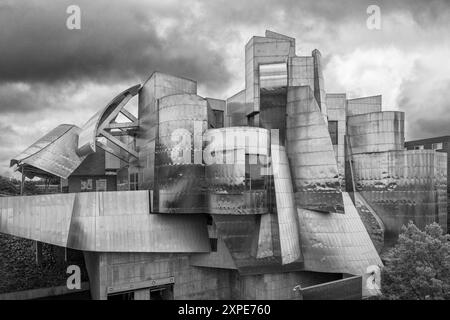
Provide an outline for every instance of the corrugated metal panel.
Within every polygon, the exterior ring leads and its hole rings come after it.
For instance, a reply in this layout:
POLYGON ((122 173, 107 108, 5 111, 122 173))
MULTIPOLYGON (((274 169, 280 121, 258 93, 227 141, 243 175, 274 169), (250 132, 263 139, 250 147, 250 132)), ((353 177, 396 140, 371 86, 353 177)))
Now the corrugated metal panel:
POLYGON ((0 198, 1 217, 0 222, 0 232, 38 241, 85 251, 116 252, 209 252, 210 248, 205 217, 200 215, 161 215, 149 213, 149 191, 121 191, 119 192, 99 192, 22 197, 8 197, 0 198))

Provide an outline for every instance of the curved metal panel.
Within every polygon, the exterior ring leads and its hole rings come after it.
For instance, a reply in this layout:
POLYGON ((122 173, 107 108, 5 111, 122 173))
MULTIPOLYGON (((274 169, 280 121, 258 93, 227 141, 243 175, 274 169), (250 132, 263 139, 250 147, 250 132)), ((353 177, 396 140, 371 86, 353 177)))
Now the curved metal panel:
POLYGON ((295 207, 293 190, 288 159, 284 147, 272 144, 271 146, 272 162, 273 175, 276 199, 276 204, 279 228, 282 263, 285 264, 291 263, 302 259, 300 243, 300 237, 299 233, 295 207))
POLYGON ((303 87, 289 87, 287 103, 287 154, 291 165, 296 199, 299 206, 313 210, 332 212, 343 212, 343 203, 341 191, 342 178, 339 174, 333 147, 327 125, 314 97, 312 90, 308 85, 303 87))
POLYGON ((403 150, 364 154, 353 155, 353 163, 356 189, 374 209, 385 225, 385 245, 393 245, 396 241, 402 226, 412 220, 419 228, 436 221, 446 230, 446 212, 447 200, 445 196, 446 192, 446 154, 429 150, 403 150))
POLYGON ((254 127, 229 127, 231 128, 211 129, 205 133, 204 161, 206 166, 206 174, 208 193, 209 212, 215 214, 261 214, 268 213, 268 188, 270 181, 268 167, 270 144, 270 135, 268 130, 254 127))
POLYGON ((183 93, 197 94, 197 84, 195 81, 157 72, 154 72, 150 77, 143 85, 139 93, 138 113, 139 123, 139 129, 136 144, 139 151, 139 189, 154 189, 155 175, 155 162, 156 140, 158 133, 158 113, 157 100, 165 96, 183 93))
POLYGON ((372 152, 382 152, 392 150, 404 150, 404 113, 395 111, 385 111, 383 112, 376 112, 347 117, 347 132, 350 142, 352 154, 356 154, 372 152))
POLYGON ((141 86, 140 84, 131 87, 125 90, 119 94, 108 103, 103 109, 99 111, 90 118, 82 127, 79 137, 78 142, 77 151, 79 155, 87 155, 96 152, 96 138, 98 134, 99 125, 113 112, 116 107, 126 99, 132 97, 138 93, 141 86))
MULTIPOLYGON (((15 158, 11 160, 11 165, 28 165, 65 179, 78 167, 85 158, 85 156, 79 156, 76 151, 77 147, 78 135, 81 129, 73 125, 64 124, 57 127, 48 133, 15 158)), ((26 170, 23 174, 27 175, 26 170)))
POLYGON ((121 192, 98 192, 21 197, 8 197, 0 198, 0 232, 20 237, 85 251, 114 252, 209 252, 210 248, 205 217, 200 215, 165 215, 149 214, 149 196, 148 191, 123 191, 121 192))
POLYGON ((155 212, 164 213, 194 213, 207 212, 205 173, 205 167, 202 161, 203 133, 208 129, 208 105, 206 100, 194 94, 178 94, 160 98, 158 105, 159 114, 158 131, 155 158, 155 191, 154 195, 155 207, 155 212))
POLYGON ((326 214, 300 208, 297 208, 299 222, 301 243, 305 269, 309 271, 339 273, 345 273, 357 275, 361 275, 365 273, 368 266, 375 265, 382 266, 381 260, 348 193, 344 192, 343 197, 345 211, 345 215, 333 213, 326 214))

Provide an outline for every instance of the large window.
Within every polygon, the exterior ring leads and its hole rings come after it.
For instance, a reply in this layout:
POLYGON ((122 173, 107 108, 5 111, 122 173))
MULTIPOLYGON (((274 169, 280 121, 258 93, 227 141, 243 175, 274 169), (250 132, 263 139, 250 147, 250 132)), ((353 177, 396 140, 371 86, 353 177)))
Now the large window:
POLYGON ((332 142, 333 145, 338 145, 338 121, 328 121, 328 127, 332 142))

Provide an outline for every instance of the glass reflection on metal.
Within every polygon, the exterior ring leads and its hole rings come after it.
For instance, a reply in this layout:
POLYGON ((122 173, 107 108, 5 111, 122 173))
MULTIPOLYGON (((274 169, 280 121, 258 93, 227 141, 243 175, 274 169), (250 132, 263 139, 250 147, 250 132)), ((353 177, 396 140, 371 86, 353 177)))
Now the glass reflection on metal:
POLYGON ((261 128, 249 127, 231 127, 233 128, 211 129, 205 133, 205 146, 204 159, 206 166, 206 175, 208 190, 208 210, 214 214, 261 214, 268 213, 268 195, 267 190, 270 179, 268 174, 269 140, 269 131, 261 128))
POLYGON ((194 94, 179 94, 165 97, 160 99, 158 105, 158 132, 155 157, 155 191, 154 196, 155 212, 164 213, 196 213, 207 212, 207 206, 205 176, 205 167, 202 162, 203 133, 208 129, 208 109, 206 100, 194 94))

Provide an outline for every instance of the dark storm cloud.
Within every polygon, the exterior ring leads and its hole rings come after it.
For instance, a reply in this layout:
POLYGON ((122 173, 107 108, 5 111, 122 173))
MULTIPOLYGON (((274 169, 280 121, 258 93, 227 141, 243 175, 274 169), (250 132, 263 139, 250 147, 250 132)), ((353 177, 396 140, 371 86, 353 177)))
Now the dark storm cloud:
POLYGON ((9 2, 9 6, 4 3, 0 11, 0 82, 45 82, 54 84, 63 81, 91 80, 108 82, 133 77, 145 78, 155 69, 193 78, 212 87, 216 87, 227 83, 229 76, 219 49, 213 51, 205 40, 201 40, 187 30, 183 29, 182 17, 174 17, 174 12, 154 12, 151 7, 142 2, 76 1, 81 9, 81 30, 67 30, 66 25, 67 14, 65 9, 75 1, 25 1, 27 2, 9 2), (163 37, 157 34, 155 27, 159 19, 170 13, 172 17, 179 19, 178 28, 173 29, 163 37))
MULTIPOLYGON (((352 66, 353 53, 375 48, 382 51, 391 46, 405 54, 415 51, 426 60, 425 48, 432 44, 437 51, 444 49, 450 29, 450 0, 343 0, 339 1, 319 0, 243 0, 165 1, 47 0, 0 0, 0 130, 7 132, 0 141, 0 172, 8 165, 6 161, 33 142, 43 131, 48 131, 62 121, 79 125, 121 90, 143 80, 155 70, 195 79, 208 95, 224 98, 223 94, 231 87, 241 87, 244 83, 244 44, 253 35, 263 35, 265 28, 296 37, 299 54, 309 54, 314 47, 321 50, 326 71, 333 69, 333 61, 342 61, 345 67, 352 66), (366 29, 367 7, 372 4, 380 6, 383 22, 387 20, 387 27, 376 33, 366 29), (66 25, 68 5, 78 5, 81 9, 81 30, 67 30, 66 25), (18 133, 24 138, 17 142, 18 133), (13 147, 9 141, 16 141, 13 147)), ((449 134, 444 115, 448 113, 450 88, 444 78, 440 81, 429 70, 430 66, 417 66, 415 72, 418 77, 403 82, 399 90, 398 106, 405 112, 409 136, 449 134), (428 78, 433 79, 433 85, 423 86, 428 78)), ((433 64, 448 63, 448 59, 438 55, 433 64)), ((334 90, 330 76, 326 82, 327 89, 334 90)), ((347 93, 358 79, 343 88, 347 93)), ((360 66, 365 68, 370 61, 360 61, 360 66)), ((380 82, 391 80, 379 78, 380 82)))

